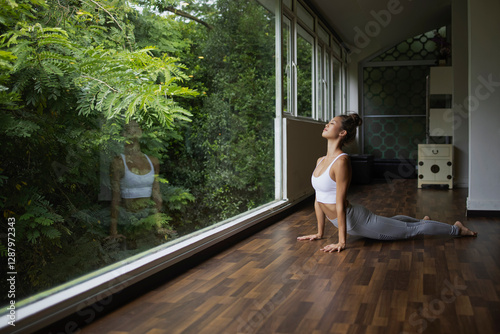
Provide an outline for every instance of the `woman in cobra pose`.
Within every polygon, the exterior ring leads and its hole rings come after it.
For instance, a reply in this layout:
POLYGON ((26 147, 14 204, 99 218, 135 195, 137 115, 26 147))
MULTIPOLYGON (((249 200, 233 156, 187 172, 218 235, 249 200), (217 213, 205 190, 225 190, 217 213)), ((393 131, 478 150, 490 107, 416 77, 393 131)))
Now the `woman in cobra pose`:
POLYGON ((318 240, 323 237, 325 222, 325 217, 333 223, 338 229, 339 238, 338 243, 325 246, 321 250, 325 252, 341 251, 346 248, 347 234, 356 235, 379 240, 391 240, 406 239, 419 235, 433 235, 474 236, 478 234, 470 230, 458 221, 453 225, 430 220, 427 216, 422 220, 401 215, 390 218, 376 215, 360 205, 350 203, 346 198, 347 192, 351 179, 351 170, 349 156, 342 151, 343 146, 355 139, 357 127, 363 122, 357 113, 335 117, 325 126, 322 135, 328 142, 327 155, 318 160, 312 176, 312 184, 316 192, 315 209, 319 233, 296 238, 301 241, 308 240, 318 240))

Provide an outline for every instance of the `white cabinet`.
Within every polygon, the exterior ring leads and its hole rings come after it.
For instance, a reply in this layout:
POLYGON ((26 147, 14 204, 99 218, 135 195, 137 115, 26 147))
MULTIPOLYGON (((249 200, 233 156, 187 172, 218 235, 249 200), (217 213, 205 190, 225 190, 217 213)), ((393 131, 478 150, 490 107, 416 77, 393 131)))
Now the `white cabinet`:
POLYGON ((449 144, 418 144, 418 188, 421 188, 423 184, 427 184, 448 185, 451 190, 453 187, 453 145, 449 144))
POLYGON ((430 67, 428 90, 427 131, 427 144, 418 144, 418 188, 425 184, 448 185, 449 189, 453 189, 453 145, 448 143, 453 135, 453 112, 451 104, 451 99, 453 92, 453 68, 446 66, 430 67), (438 142, 446 142, 438 144, 430 144, 431 141, 438 142))

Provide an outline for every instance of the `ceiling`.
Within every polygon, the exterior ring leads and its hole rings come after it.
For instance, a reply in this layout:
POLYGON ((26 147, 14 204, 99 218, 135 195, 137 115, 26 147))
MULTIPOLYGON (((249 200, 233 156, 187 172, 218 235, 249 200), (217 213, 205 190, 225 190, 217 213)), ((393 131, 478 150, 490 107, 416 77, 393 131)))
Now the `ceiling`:
POLYGON ((406 39, 451 23, 451 0, 309 0, 308 3, 319 12, 322 17, 338 35, 351 51, 351 58, 363 59, 377 52, 392 46, 406 39))

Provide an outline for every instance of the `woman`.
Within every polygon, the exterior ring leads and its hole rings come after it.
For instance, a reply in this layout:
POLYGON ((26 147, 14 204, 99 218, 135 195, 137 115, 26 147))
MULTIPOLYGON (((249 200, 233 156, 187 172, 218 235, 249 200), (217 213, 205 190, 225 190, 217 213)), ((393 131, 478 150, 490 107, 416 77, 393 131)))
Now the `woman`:
POLYGON ((315 209, 318 227, 318 233, 313 235, 301 236, 296 239, 301 240, 318 240, 323 237, 325 222, 325 217, 333 223, 338 229, 339 238, 338 243, 325 246, 321 250, 325 252, 341 251, 346 248, 347 233, 379 240, 390 240, 407 239, 420 234, 433 235, 476 236, 477 234, 467 228, 459 221, 451 225, 430 220, 427 216, 421 220, 405 216, 397 216, 390 218, 375 215, 362 206, 348 203, 346 197, 351 178, 351 170, 349 156, 341 150, 344 145, 354 140, 356 136, 356 129, 363 122, 357 113, 335 117, 325 126, 322 135, 328 142, 327 155, 318 160, 312 176, 312 184, 316 192, 315 209))
POLYGON ((126 139, 124 153, 114 159, 111 166, 111 181, 112 191, 111 214, 110 239, 122 239, 126 238, 122 234, 118 234, 118 221, 120 217, 125 221, 131 222, 140 221, 160 212, 162 207, 162 200, 157 177, 159 173, 159 162, 157 158, 142 153, 139 141, 142 135, 142 130, 137 122, 133 121, 125 125, 123 134, 126 139))

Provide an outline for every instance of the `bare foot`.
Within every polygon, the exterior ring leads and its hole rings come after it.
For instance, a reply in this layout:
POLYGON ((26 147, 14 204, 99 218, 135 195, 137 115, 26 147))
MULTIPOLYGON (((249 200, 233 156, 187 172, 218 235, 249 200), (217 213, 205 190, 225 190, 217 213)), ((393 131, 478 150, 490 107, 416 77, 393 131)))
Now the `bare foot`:
POLYGON ((458 227, 460 230, 460 235, 463 236, 471 236, 475 237, 477 236, 477 232, 475 232, 469 229, 463 225, 460 221, 456 221, 456 222, 454 225, 458 227))
POLYGON ((423 220, 431 220, 431 218, 430 217, 426 215, 426 216, 423 217, 423 220))

